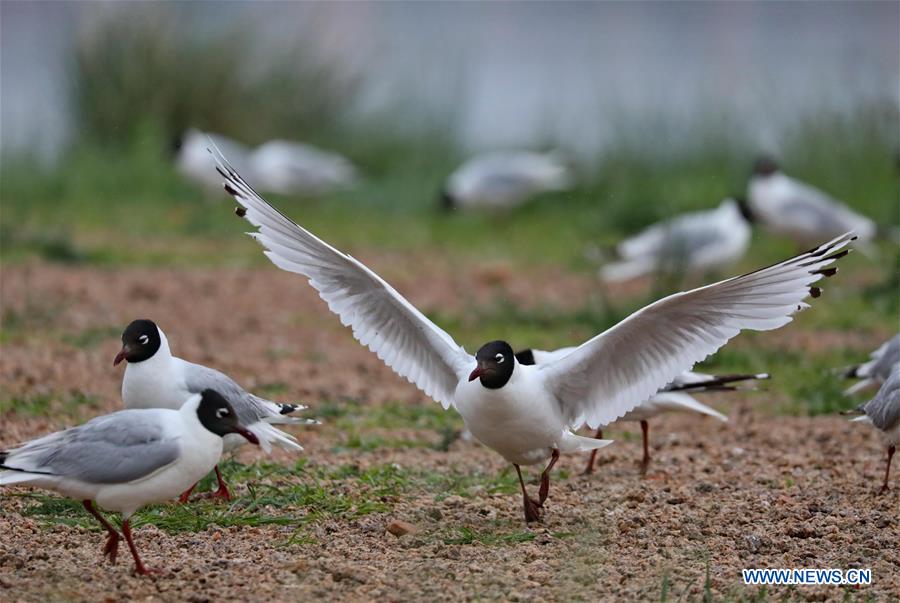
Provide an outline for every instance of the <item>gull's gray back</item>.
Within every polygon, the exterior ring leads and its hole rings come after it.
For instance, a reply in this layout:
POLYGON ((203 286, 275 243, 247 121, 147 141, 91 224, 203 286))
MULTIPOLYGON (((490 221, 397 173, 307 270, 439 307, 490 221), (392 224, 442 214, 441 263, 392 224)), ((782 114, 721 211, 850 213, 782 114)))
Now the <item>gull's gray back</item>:
POLYGON ((887 342, 882 352, 875 361, 870 370, 869 375, 885 381, 889 378, 893 367, 900 361, 900 334, 897 334, 887 342))
POLYGON ((890 376, 873 399, 864 405, 863 410, 875 426, 882 431, 887 431, 900 424, 900 362, 894 365, 890 376))
POLYGON ((179 457, 180 447, 177 437, 166 436, 160 414, 168 411, 124 410, 90 420, 83 425, 37 439, 10 453, 7 462, 9 466, 97 484, 116 484, 137 480, 175 461, 179 457))
POLYGON ((224 397, 233 407, 241 424, 246 425, 251 425, 278 413, 267 407, 266 401, 246 391, 232 379, 226 375, 214 369, 197 364, 184 361, 184 377, 186 386, 191 394, 201 393, 204 389, 212 389, 224 397))

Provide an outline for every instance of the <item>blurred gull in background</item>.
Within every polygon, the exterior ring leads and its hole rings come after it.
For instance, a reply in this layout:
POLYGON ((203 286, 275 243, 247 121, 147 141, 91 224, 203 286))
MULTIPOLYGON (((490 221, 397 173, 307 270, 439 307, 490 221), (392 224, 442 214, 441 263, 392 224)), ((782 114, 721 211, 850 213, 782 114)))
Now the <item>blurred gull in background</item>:
POLYGON ((249 148, 241 143, 218 134, 204 132, 194 128, 190 128, 172 141, 172 149, 175 153, 175 162, 176 168, 184 177, 206 189, 213 191, 221 191, 221 180, 213 169, 215 164, 208 152, 210 141, 222 150, 226 149, 229 157, 234 157, 235 164, 246 168, 249 148))
MULTIPOLYGON (((247 169, 261 190, 283 195, 316 195, 336 189, 350 187, 356 180, 356 169, 350 161, 337 154, 321 150, 306 144, 283 140, 274 140, 262 144, 251 153, 247 162, 247 169)), ((207 166, 213 165, 208 152, 206 152, 207 166)), ((219 175, 212 170, 213 175, 219 175)), ((225 150, 219 147, 226 154, 225 150)))
POLYGON ((562 154, 557 151, 542 153, 523 151, 485 153, 471 158, 449 176, 441 193, 442 204, 447 209, 508 209, 519 205, 543 192, 567 190, 573 186, 574 178, 570 167, 564 162, 562 154))
POLYGON ((695 273, 712 272, 729 266, 740 260, 747 250, 751 237, 750 214, 743 200, 725 199, 717 209, 688 213, 651 226, 617 245, 616 250, 622 261, 605 265, 600 272, 601 278, 607 282, 623 281, 659 271, 677 273, 695 273))
MULTIPOLYGON (((626 414, 616 421, 639 422, 642 428, 643 446, 643 457, 640 471, 645 474, 651 459, 649 452, 649 420, 665 412, 693 412, 713 417, 721 421, 727 421, 727 416, 700 402, 686 392, 696 393, 718 391, 733 391, 739 389, 733 384, 746 381, 768 379, 769 375, 765 373, 759 374, 712 375, 690 371, 685 371, 653 396, 626 414)), ((567 347, 552 351, 529 349, 517 353, 516 358, 522 364, 545 364, 561 358, 574 351, 575 347, 567 347)), ((588 463, 583 473, 585 475, 593 473, 596 455, 596 451, 591 451, 588 463)), ((600 426, 595 433, 595 438, 602 439, 604 426, 600 426)))
POLYGON ((858 237, 858 247, 870 256, 875 250, 865 244, 876 237, 877 225, 870 219, 857 213, 818 189, 784 174, 771 158, 763 157, 756 161, 747 191, 748 201, 754 218, 771 232, 788 237, 804 248, 815 245, 822 237, 833 237, 852 230, 858 237))
POLYGON ((884 481, 878 494, 882 494, 888 490, 889 473, 892 458, 900 441, 900 362, 893 365, 889 376, 873 399, 856 409, 865 414, 853 420, 867 422, 881 431, 887 448, 888 455, 884 481))
POLYGON ((272 140, 252 149, 242 143, 218 134, 206 133, 192 127, 176 139, 172 146, 176 153, 175 163, 179 172, 189 180, 205 188, 217 191, 221 191, 221 179, 215 169, 215 163, 208 150, 212 146, 219 148, 244 172, 252 175, 260 190, 283 195, 318 195, 336 189, 345 188, 353 184, 357 178, 356 170, 352 163, 344 157, 298 142, 283 140, 272 140))
POLYGON ((886 381, 890 375, 893 366, 900 362, 900 332, 870 354, 870 360, 848 368, 843 375, 847 378, 854 378, 863 379, 846 390, 845 394, 850 395, 860 392, 872 386, 880 385, 886 381))

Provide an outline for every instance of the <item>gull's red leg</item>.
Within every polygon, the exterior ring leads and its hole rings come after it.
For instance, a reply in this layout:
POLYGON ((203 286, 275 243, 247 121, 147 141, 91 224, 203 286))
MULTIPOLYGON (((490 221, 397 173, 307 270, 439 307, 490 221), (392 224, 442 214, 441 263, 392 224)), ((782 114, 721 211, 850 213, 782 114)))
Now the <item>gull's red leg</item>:
POLYGON ((521 472, 519 464, 513 464, 517 472, 523 495, 523 503, 525 518, 527 523, 538 521, 540 520, 540 515, 539 504, 530 497, 527 492, 521 472))
POLYGON ((886 469, 885 473, 884 482, 880 490, 879 489, 879 494, 883 494, 889 490, 888 481, 889 483, 889 475, 892 458, 896 450, 896 446, 891 444, 888 448, 888 456, 886 469))
POLYGON ((218 465, 215 465, 215 471, 216 475, 218 484, 218 490, 211 496, 214 498, 221 498, 225 500, 230 501, 231 499, 231 495, 223 478, 219 469, 218 465))
POLYGON ((179 499, 179 503, 183 504, 187 503, 192 492, 196 487, 198 482, 193 484, 193 485, 180 495, 179 499))
POLYGON ((550 472, 559 459, 560 453, 558 449, 553 449, 550 462, 541 475, 541 480, 539 492, 539 505, 543 505, 549 494, 549 476, 550 472))
POLYGON ((149 569, 145 567, 138 553, 132 537, 129 520, 127 518, 122 525, 122 530, 125 538, 135 562, 135 573, 139 575, 157 575, 163 573, 159 570, 149 569))
POLYGON ((103 555, 109 557, 111 563, 115 565, 118 549, 118 545, 120 538, 119 534, 115 529, 94 507, 91 500, 84 500, 83 505, 87 511, 95 517, 103 526, 107 531, 109 535, 103 550, 103 555))
MULTIPOLYGON (((589 475, 593 473, 594 469, 595 459, 599 449, 595 449, 591 451, 588 463, 586 468, 582 473, 582 475, 589 475)), ((603 439, 602 427, 597 429, 594 438, 597 439, 603 439)))
POLYGON ((641 474, 645 476, 651 459, 649 452, 649 439, 648 435, 649 429, 649 423, 645 420, 641 420, 640 423, 642 431, 643 441, 643 457, 641 465, 641 474))

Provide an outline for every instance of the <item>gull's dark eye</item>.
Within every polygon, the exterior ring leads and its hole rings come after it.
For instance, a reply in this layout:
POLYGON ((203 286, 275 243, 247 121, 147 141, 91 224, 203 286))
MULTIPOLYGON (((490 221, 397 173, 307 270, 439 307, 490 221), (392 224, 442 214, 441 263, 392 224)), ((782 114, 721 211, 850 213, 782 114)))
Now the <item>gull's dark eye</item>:
POLYGON ((146 335, 142 335, 138 338, 139 341, 142 345, 146 345, 149 341, 149 337, 146 335))
POLYGON ((228 409, 226 408, 219 408, 216 412, 216 416, 221 419, 222 418, 229 415, 230 413, 228 409))
POLYGON ((502 354, 498 353, 499 354, 496 354, 494 358, 497 363, 502 363, 505 359, 505 358, 502 354))

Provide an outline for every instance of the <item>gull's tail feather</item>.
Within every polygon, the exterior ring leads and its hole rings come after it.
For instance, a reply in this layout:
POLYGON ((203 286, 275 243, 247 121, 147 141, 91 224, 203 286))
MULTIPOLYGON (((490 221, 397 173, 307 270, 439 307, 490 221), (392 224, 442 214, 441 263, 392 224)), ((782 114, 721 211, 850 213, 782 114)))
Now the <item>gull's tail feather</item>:
POLYGON ((272 444, 276 444, 283 448, 288 450, 299 451, 304 450, 295 437, 274 427, 267 421, 259 421, 246 427, 259 439, 260 446, 266 453, 270 453, 272 449, 272 444))
POLYGON ((843 393, 846 395, 854 395, 867 389, 874 386, 878 385, 878 381, 869 378, 865 378, 846 389, 843 393))
POLYGON ((659 408, 670 411, 689 411, 713 417, 724 422, 728 421, 727 416, 695 399, 691 396, 682 392, 671 392, 670 391, 657 393, 651 400, 659 408))
POLYGON ((290 416, 294 413, 309 409, 308 405, 281 403, 267 400, 254 396, 257 403, 263 406, 268 413, 261 419, 270 424, 294 424, 317 425, 322 423, 318 419, 290 416))
POLYGON ((558 448, 562 453, 586 452, 602 448, 613 443, 614 441, 581 436, 567 432, 563 440, 559 444, 558 448))
POLYGON ((664 389, 669 392, 680 391, 698 392, 715 391, 733 391, 739 389, 733 384, 753 380, 765 380, 770 378, 769 373, 762 373, 758 374, 740 374, 718 375, 714 376, 707 380, 669 386, 664 389))
POLYGON ((651 258, 642 257, 629 260, 607 264, 600 269, 600 276, 603 281, 608 282, 620 282, 629 280, 652 273, 657 267, 657 263, 651 258))

